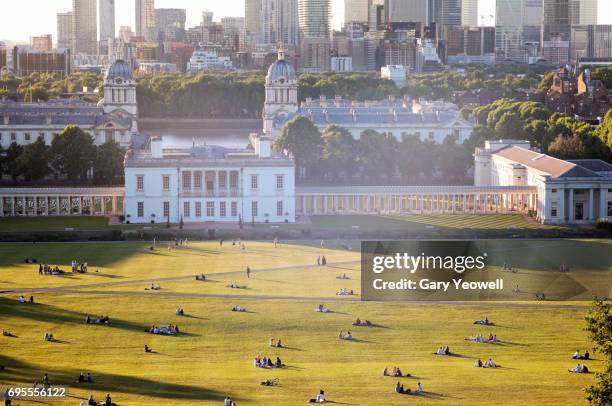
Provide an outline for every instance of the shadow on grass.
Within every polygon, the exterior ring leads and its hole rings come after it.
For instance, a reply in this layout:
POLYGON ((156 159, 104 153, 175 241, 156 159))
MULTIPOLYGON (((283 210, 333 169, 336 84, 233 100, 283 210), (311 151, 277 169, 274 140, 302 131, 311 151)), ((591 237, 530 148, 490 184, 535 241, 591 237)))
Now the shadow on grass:
POLYGON ((145 326, 125 320, 111 318, 109 324, 94 324, 86 325, 85 320, 88 314, 65 309, 39 302, 33 305, 29 304, 25 305, 5 297, 0 297, 0 320, 11 318, 19 318, 32 320, 40 322, 58 323, 77 324, 81 324, 95 328, 94 326, 99 326, 102 328, 115 328, 136 331, 142 331, 145 326))
MULTIPOLYGON (((221 402, 227 394, 222 394, 213 390, 190 385, 167 383, 141 377, 108 373, 90 370, 95 382, 86 385, 92 392, 97 391, 105 393, 123 393, 167 399, 178 399, 203 400, 221 402)), ((6 369, 0 375, 6 381, 28 384, 41 379, 44 373, 48 373, 51 385, 73 386, 82 369, 61 369, 50 367, 44 367, 24 362, 0 354, 0 365, 5 365, 6 369)), ((113 396, 119 405, 123 403, 118 395, 113 396)), ((239 399, 232 395, 232 398, 239 399)))

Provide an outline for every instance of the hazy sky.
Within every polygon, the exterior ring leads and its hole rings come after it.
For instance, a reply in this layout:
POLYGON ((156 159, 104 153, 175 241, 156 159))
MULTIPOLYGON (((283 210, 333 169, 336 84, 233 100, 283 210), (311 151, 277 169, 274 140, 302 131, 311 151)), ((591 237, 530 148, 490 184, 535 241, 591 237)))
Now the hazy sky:
MULTIPOLYGON (((73 0, 0 0, 0 39, 9 40, 28 40, 31 35, 52 34, 54 42, 56 38, 56 13, 71 10, 73 0)), ((213 10, 216 20, 224 16, 244 16, 244 0, 155 0, 155 7, 160 8, 170 7, 187 9, 187 26, 190 27, 198 24, 201 20, 201 11, 206 10, 213 10)), ((123 25, 128 25, 134 27, 134 0, 116 0, 116 29, 123 25)), ((599 9, 600 23, 612 24, 612 0, 599 0, 599 9)), ((335 28, 341 27, 344 11, 344 0, 332 0, 333 10, 333 23, 335 28)), ((480 15, 493 15, 495 0, 480 0, 480 15)))

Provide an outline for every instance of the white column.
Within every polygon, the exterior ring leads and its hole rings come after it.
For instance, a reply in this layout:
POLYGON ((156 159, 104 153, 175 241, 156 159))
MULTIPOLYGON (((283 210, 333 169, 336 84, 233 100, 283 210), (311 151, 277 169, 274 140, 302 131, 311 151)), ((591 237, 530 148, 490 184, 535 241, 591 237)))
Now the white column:
POLYGON ((112 213, 113 215, 117 214, 117 198, 116 196, 112 196, 112 213))
POLYGON ((608 189, 606 188, 600 188, 599 205, 599 217, 604 220, 606 220, 608 215, 607 211, 606 200, 608 189))
POLYGON ((572 222, 573 220, 574 222, 574 209, 575 211, 574 202, 574 192, 573 187, 569 189, 568 212, 568 221, 572 222))
POLYGON ((11 214, 13 216, 15 216, 16 212, 16 197, 14 196, 12 197, 11 214))
POLYGON ((34 216, 38 216, 38 197, 36 196, 33 197, 34 201, 33 206, 34 212, 34 216))
POLYGON ((588 220, 592 221, 593 220, 595 219, 594 212, 594 190, 593 188, 589 188, 588 208, 588 220))

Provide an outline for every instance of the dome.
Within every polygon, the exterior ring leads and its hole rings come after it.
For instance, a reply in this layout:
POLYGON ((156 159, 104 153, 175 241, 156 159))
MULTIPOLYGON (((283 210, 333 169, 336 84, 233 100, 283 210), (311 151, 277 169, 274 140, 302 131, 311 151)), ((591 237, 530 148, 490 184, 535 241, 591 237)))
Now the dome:
POLYGON ((267 73, 266 80, 269 82, 276 81, 281 78, 283 78, 286 80, 295 80, 296 76, 295 71, 291 63, 288 62, 283 59, 279 59, 270 66, 267 73))
POLYGON ((125 61, 121 60, 117 60, 112 64, 107 73, 106 78, 107 80, 112 79, 120 78, 124 80, 132 80, 133 78, 132 69, 125 61))

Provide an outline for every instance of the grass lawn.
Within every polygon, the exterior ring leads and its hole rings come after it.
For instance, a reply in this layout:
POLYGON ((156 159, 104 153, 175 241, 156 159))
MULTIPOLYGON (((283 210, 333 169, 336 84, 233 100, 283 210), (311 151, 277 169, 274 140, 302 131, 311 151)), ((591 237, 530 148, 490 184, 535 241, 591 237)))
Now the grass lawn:
MULTIPOLYGON (((70 400, 49 403, 74 405, 91 393, 100 401, 109 391, 118 405, 195 404, 219 405, 228 393, 240 405, 302 405, 322 387, 330 400, 340 404, 363 405, 443 404, 452 405, 584 405, 583 387, 593 382, 593 375, 570 374, 567 370, 576 364, 570 357, 577 348, 584 352, 590 345, 583 330, 585 308, 493 306, 482 303, 450 305, 362 302, 337 299, 334 293, 340 286, 359 290, 358 252, 336 249, 330 242, 328 250, 308 244, 282 244, 276 249, 268 242, 246 242, 246 250, 213 242, 192 243, 188 248, 170 251, 164 246, 150 252, 146 243, 96 243, 0 244, 0 325, 18 337, 1 337, 0 384, 30 386, 47 371, 52 384, 70 385, 70 400), (73 259, 88 259, 90 273, 73 277, 39 276, 34 265, 22 263, 25 257, 35 257, 66 266, 73 259), (414 376, 398 380, 411 389, 420 381, 427 392, 423 395, 397 395, 393 390, 398 378, 382 377, 382 368, 397 366, 414 376), (191 279, 160 281, 162 291, 144 292, 145 279, 193 275, 198 273, 213 274, 206 283, 191 279), (19 304, 19 292, 5 292, 18 287, 53 287, 57 290, 34 294, 37 304, 19 304), (281 358, 288 367, 270 370, 254 368, 251 360, 259 354, 281 358), (148 326, 178 323, 182 333, 177 336, 152 335, 143 331, 148 326), (463 340, 469 335, 492 332, 502 341, 498 344, 479 344, 463 340), (473 368, 474 361, 491 357, 503 367, 494 370, 473 368), (110 315, 111 325, 84 324, 85 315, 110 315), (441 357, 431 354, 440 345, 449 345, 457 357, 441 357), (324 303, 333 311, 326 314, 314 312, 319 297, 329 297, 324 303), (94 384, 76 384, 79 372, 92 372, 94 384), (356 338, 353 342, 337 340, 338 330, 351 330, 356 338), (357 317, 375 322, 376 327, 353 327, 350 323, 357 317), (279 377, 280 387, 260 387, 259 380, 279 377), (270 337, 281 338, 288 348, 269 348, 267 344, 270 337), (494 327, 474 326, 472 321, 486 317, 497 323, 494 327), (328 257, 329 267, 313 266, 318 254, 328 257), (225 284, 234 280, 250 289, 228 289, 225 284), (52 332, 59 342, 43 342, 44 332, 52 332), (232 297, 204 297, 192 293, 228 294, 232 297), (248 312, 231 312, 235 303, 247 308, 248 312), (249 280, 243 272, 247 263, 254 271, 249 280), (175 316, 175 308, 184 307, 186 316, 175 316), (142 349, 146 343, 156 351, 148 355, 142 349), (338 274, 347 273, 351 280, 336 280, 338 274)), ((573 246, 592 258, 605 242, 578 241, 573 246)), ((537 249, 545 255, 559 254, 559 241, 548 241, 537 249)), ((572 267, 584 282, 610 274, 604 268, 596 276, 572 267)), ((601 359, 588 362, 589 369, 599 371, 603 366, 601 359)), ((585 266, 598 263, 593 258, 585 266)))
MULTIPOLYGON (((365 215, 318 215, 310 216, 311 224, 256 224, 256 228, 263 229, 297 230, 306 229, 340 231, 419 231, 431 233, 440 230, 450 229, 455 230, 461 229, 476 230, 510 230, 514 229, 543 230, 561 229, 563 227, 543 225, 520 214, 496 214, 484 215, 442 214, 440 215, 407 215, 387 216, 365 215)), ((125 224, 109 225, 106 217, 98 216, 84 217, 72 216, 54 217, 0 217, 0 232, 37 231, 63 231, 67 228, 78 230, 139 229, 144 227, 165 228, 165 223, 147 224, 125 224)), ((203 223, 200 228, 214 228, 216 223, 203 223)), ((219 223, 219 227, 225 228, 229 225, 219 223)), ((250 229, 250 223, 246 222, 245 228, 250 229)), ((187 225, 186 229, 193 229, 193 226, 187 225)), ((237 229, 239 225, 235 224, 233 225, 237 229)), ((175 223, 172 228, 177 228, 175 223)))

